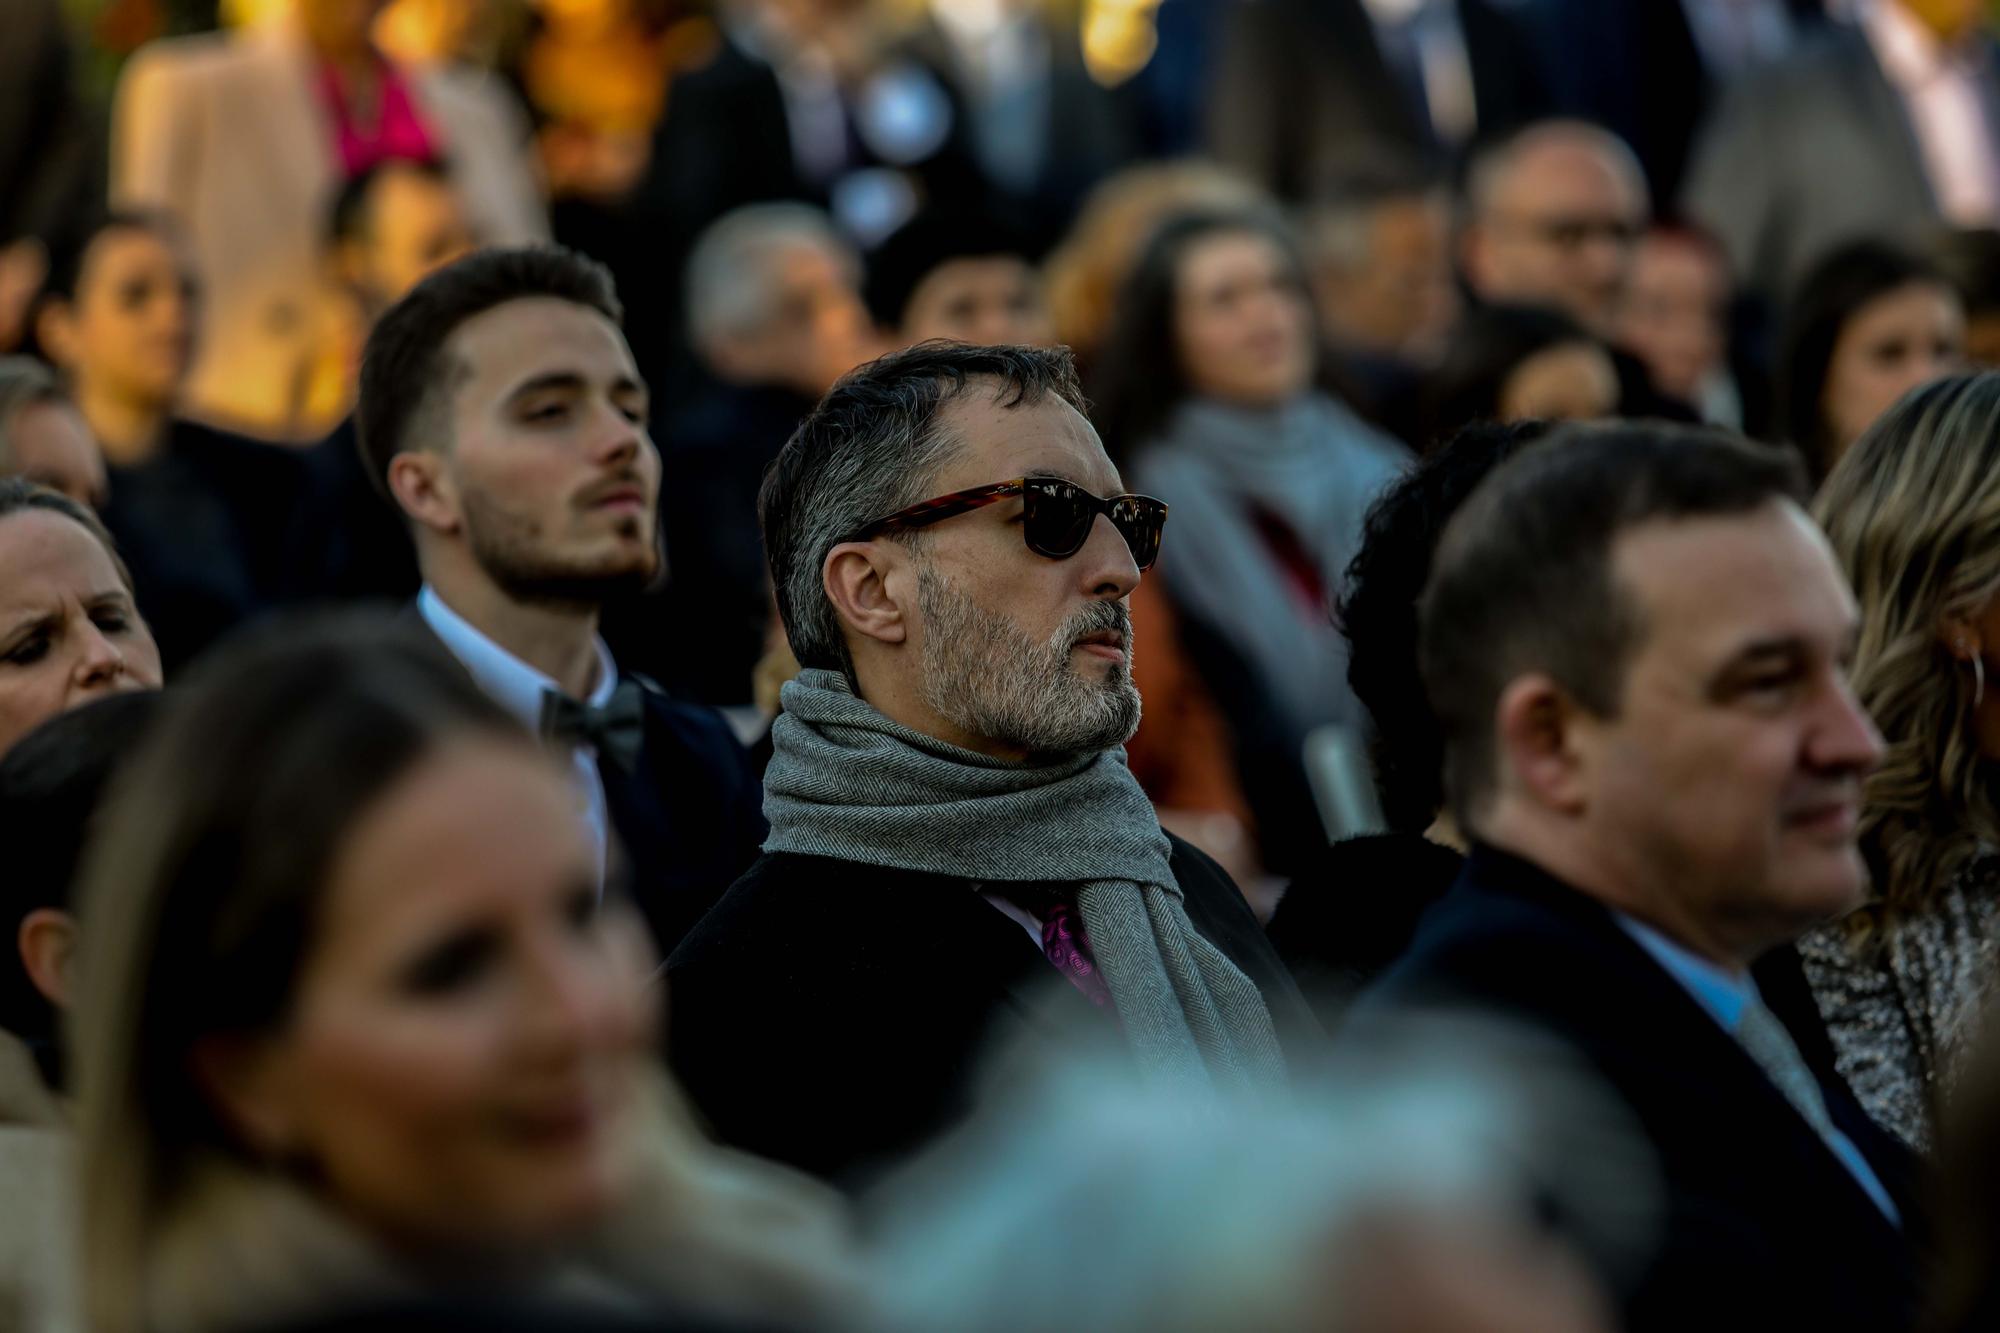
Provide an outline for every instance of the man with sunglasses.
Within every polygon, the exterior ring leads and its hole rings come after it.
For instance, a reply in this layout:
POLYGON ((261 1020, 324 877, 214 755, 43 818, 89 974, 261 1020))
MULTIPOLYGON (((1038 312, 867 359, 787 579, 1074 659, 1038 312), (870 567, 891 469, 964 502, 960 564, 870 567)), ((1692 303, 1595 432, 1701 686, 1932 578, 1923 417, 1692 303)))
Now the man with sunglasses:
POLYGON ((1067 351, 928 342, 864 366, 840 381, 787 445, 765 483, 760 512, 779 609, 803 672, 785 688, 766 780, 766 852, 671 957, 669 1056, 706 1119, 726 1141, 850 1184, 894 1160, 969 1111, 980 1057, 994 1046, 1099 1033, 1121 1061, 1192 1096, 1279 1084, 1312 1023, 1236 888, 1213 862, 1163 831, 1122 757, 1141 710, 1130 676, 1128 597, 1159 552, 1167 507, 1124 490, 1088 420, 1067 351))

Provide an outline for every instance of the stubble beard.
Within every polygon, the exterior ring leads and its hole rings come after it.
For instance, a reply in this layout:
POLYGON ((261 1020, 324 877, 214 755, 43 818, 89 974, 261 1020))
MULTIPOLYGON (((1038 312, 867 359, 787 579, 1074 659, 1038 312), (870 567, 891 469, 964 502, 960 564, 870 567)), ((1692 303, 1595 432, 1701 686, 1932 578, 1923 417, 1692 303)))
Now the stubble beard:
MULTIPOLYGON (((568 559, 551 551, 539 525, 472 490, 464 495, 466 545, 478 567, 512 600, 526 604, 567 608, 597 608, 614 599, 644 591, 651 584, 660 566, 657 531, 641 558, 615 553, 595 559, 568 559)), ((617 535, 636 540, 644 537, 643 520, 630 515, 617 522, 617 535)))

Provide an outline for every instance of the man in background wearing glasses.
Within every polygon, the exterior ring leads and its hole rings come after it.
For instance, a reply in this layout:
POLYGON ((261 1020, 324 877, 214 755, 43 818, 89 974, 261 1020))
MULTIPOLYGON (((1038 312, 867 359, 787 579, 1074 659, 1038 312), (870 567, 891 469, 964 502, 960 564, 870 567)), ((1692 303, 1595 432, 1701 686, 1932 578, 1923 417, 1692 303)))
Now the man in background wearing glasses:
POLYGON ((762 523, 779 610, 803 673, 785 688, 766 780, 766 852, 671 957, 670 1057, 691 1095, 724 1141, 850 1184, 891 1163, 970 1110, 979 1058, 995 1045, 1097 1035, 1116 1058, 1191 1098, 1282 1084, 1311 1022, 1235 886, 1211 860, 1163 831, 1122 757, 1141 710, 1130 676, 1128 596, 1157 555, 1167 515, 1161 502, 1127 494, 1086 417, 1068 351, 926 342, 845 376, 790 440, 764 485, 762 523))

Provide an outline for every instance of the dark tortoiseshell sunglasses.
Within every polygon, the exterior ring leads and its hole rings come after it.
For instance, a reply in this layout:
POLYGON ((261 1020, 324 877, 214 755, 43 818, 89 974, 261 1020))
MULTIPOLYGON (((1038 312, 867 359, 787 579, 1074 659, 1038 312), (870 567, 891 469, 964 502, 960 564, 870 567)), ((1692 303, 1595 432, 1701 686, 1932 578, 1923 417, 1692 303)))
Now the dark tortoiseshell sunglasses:
POLYGON ((1023 536, 1030 551, 1054 560, 1068 559, 1083 549, 1098 513, 1106 515, 1125 540, 1138 570, 1150 569, 1158 556, 1168 505, 1157 499, 1132 494, 1101 498, 1071 482, 1049 477, 1032 477, 1002 482, 929 499, 868 524, 842 540, 862 541, 890 533, 921 528, 1017 495, 1023 497, 1023 536))

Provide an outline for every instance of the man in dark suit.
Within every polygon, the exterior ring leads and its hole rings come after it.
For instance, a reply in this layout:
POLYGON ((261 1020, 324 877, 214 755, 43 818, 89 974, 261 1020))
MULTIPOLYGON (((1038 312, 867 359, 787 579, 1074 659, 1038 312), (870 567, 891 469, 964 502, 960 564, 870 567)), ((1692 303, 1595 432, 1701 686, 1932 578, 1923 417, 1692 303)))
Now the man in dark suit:
POLYGON ((713 710, 676 702, 642 679, 621 675, 596 630, 600 605, 612 592, 651 579, 659 562, 654 518, 660 459, 647 433, 647 392, 619 330, 620 307, 605 269, 562 249, 485 250, 431 274, 385 314, 370 336, 364 358, 357 419, 362 456, 410 522, 424 581, 414 611, 488 692, 544 734, 575 770, 580 816, 604 849, 608 878, 627 880, 663 951, 669 950, 755 854, 764 833, 757 782, 735 737, 713 710))
POLYGON ((1280 1034, 1311 1033, 1311 1020, 1235 886, 1209 858, 1163 831, 1122 757, 1140 708, 1129 674, 1127 598, 1157 551, 1163 507, 1128 495, 1086 417, 1068 351, 926 343, 871 363, 840 381, 781 453, 761 500, 767 554, 789 640, 805 670, 786 687, 765 783, 772 834, 765 854, 671 957, 670 1059, 700 1110, 724 1141, 847 1182, 895 1160, 970 1110, 976 1071, 995 1042, 1047 1049, 1066 1034, 1091 1037, 1181 1095, 1283 1082, 1291 1055, 1280 1034))
POLYGON ((1448 799, 1474 849, 1462 877, 1422 923, 1407 955, 1363 998, 1359 1027, 1439 1006, 1503 1016, 1571 1048, 1626 1105, 1657 1158, 1664 1192, 1657 1250, 1621 1297, 1628 1329, 1905 1328, 1916 1303, 1909 1162, 1777 1016, 1750 973, 1753 959, 1862 901, 1865 874, 1854 840, 1862 783, 1883 747, 1844 678, 1858 614, 1824 540, 1797 501, 1804 488, 1794 462, 1717 433, 1657 424, 1572 427, 1502 466, 1451 521, 1421 611, 1421 667, 1445 734, 1448 799))
POLYGON ((1230 7, 1208 98, 1210 152, 1290 202, 1306 202, 1332 178, 1387 150, 1399 149, 1415 157, 1442 157, 1556 110, 1528 34, 1495 0, 1258 0, 1230 7))

